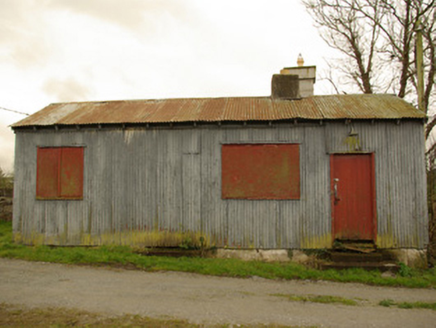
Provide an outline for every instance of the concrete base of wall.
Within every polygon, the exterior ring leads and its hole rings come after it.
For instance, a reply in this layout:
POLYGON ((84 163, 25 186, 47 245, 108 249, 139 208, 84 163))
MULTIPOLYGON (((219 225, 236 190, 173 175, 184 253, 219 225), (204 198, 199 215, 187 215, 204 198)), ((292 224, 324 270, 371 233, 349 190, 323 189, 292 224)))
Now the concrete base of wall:
POLYGON ((427 251, 422 249, 385 249, 381 251, 384 255, 399 263, 403 263, 408 266, 414 268, 424 269, 428 267, 427 256, 427 251))
POLYGON ((288 255, 288 251, 283 249, 277 250, 264 250, 260 249, 246 250, 224 249, 217 249, 216 257, 221 258, 232 258, 244 260, 248 261, 255 260, 269 262, 289 262, 290 260, 288 255))
MULTIPOLYGON (((301 250, 287 250, 283 249, 273 250, 265 250, 259 249, 247 250, 225 249, 217 249, 216 257, 221 258, 233 258, 248 261, 255 260, 269 262, 288 262, 290 261, 302 264, 307 264, 313 262, 313 255, 309 255, 301 250)), ((383 255, 383 257, 399 263, 401 262, 410 267, 417 268, 427 268, 427 255, 426 250, 418 249, 385 249, 379 250, 383 255)))

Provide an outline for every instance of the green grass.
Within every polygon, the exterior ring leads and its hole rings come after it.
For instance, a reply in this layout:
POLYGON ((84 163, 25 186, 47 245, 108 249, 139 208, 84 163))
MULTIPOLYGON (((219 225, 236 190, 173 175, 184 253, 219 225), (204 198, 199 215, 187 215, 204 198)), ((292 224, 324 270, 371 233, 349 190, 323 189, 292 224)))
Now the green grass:
POLYGON ((379 305, 387 307, 394 306, 404 309, 428 309, 436 311, 436 301, 435 303, 421 302, 396 302, 390 299, 386 299, 379 302, 379 305))
MULTIPOLYGON (((121 316, 108 317, 100 314, 74 309, 58 308, 26 308, 0 303, 0 327, 15 327, 19 328, 26 327, 45 327, 58 328, 81 327, 85 328, 94 327, 100 328, 101 327, 124 327, 135 328, 139 327, 158 328, 229 328, 234 326, 230 324, 211 324, 207 325, 201 324, 191 323, 186 320, 182 320, 170 318, 151 318, 128 314, 121 316)), ((314 326, 288 326, 272 324, 252 324, 248 325, 237 325, 238 327, 243 328, 317 328, 314 326)))
POLYGON ((355 300, 351 299, 349 299, 337 296, 325 295, 309 295, 279 294, 275 294, 271 296, 285 297, 289 299, 290 301, 307 302, 317 303, 330 304, 340 304, 352 306, 358 305, 358 304, 355 300))
POLYGON ((386 299, 379 302, 380 307, 381 306, 388 307, 392 306, 396 304, 395 301, 394 301, 390 299, 386 299))
POLYGON ((392 277, 382 277, 378 271, 367 271, 359 269, 321 271, 305 267, 295 263, 268 263, 256 261, 243 261, 235 259, 195 258, 187 257, 177 258, 157 256, 144 256, 136 253, 128 246, 74 247, 25 246, 12 243, 12 235, 11 222, 0 221, 0 257, 21 259, 25 260, 75 264, 106 265, 135 268, 150 271, 180 271, 219 276, 238 277, 244 278, 255 276, 271 279, 287 279, 324 280, 342 282, 355 282, 373 285, 386 286, 399 286, 415 288, 421 288, 436 287, 436 269, 424 270, 416 270, 408 268, 407 275, 392 277))

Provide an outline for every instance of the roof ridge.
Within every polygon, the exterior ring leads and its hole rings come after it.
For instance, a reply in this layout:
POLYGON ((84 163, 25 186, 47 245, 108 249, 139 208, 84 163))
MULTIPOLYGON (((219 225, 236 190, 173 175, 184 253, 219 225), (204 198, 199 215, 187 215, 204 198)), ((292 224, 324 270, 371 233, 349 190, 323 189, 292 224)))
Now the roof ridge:
POLYGON ((151 102, 164 101, 168 101, 175 100, 173 101, 182 100, 203 100, 226 99, 252 99, 256 98, 260 99, 271 98, 271 96, 232 96, 228 97, 222 96, 217 97, 197 97, 175 98, 163 98, 141 99, 129 99, 107 100, 97 100, 83 101, 61 102, 57 102, 51 103, 46 107, 53 105, 79 104, 92 103, 94 104, 101 103, 128 102, 151 102))
MULTIPOLYGON (((260 99, 271 98, 271 96, 219 96, 215 97, 186 97, 164 98, 158 98, 136 99, 126 99, 104 100, 75 101, 67 102, 57 102, 51 103, 47 106, 55 105, 76 104, 92 103, 90 104, 104 103, 127 102, 150 102, 165 101, 192 100, 202 100, 225 99, 260 99)), ((376 94, 354 93, 349 94, 340 94, 318 95, 313 95, 306 98, 334 97, 361 96, 367 96, 371 97, 378 96, 390 96, 397 97, 397 95, 385 93, 376 94)), ((273 101, 280 100, 300 100, 304 98, 300 98, 296 99, 273 99, 273 101)))

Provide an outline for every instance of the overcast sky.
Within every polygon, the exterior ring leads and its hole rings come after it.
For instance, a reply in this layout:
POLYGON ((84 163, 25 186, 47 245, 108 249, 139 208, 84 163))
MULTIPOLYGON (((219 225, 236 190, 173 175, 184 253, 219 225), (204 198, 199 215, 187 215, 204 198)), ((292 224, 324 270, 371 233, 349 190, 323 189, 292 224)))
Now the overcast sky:
MULTIPOLYGON (((318 73, 326 66, 324 58, 332 57, 331 51, 324 43, 299 0, 69 0, 0 0, 0 107, 32 114, 53 102, 135 99, 244 96, 270 96, 271 76, 287 66, 296 66, 297 54, 302 53, 306 65, 317 65, 318 73)), ((14 134, 8 126, 26 116, 0 111, 0 165, 6 172, 13 169, 14 134)), ((331 92, 329 85, 318 80, 315 86, 316 95, 331 92)))

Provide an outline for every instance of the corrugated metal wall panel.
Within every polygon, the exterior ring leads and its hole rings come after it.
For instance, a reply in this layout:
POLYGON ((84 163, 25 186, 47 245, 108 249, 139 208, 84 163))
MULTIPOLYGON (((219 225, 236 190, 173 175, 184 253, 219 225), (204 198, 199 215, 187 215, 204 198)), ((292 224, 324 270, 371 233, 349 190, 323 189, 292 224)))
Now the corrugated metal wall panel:
POLYGON ((302 199, 300 217, 301 221, 299 225, 300 231, 300 247, 307 248, 321 248, 331 244, 331 231, 329 187, 329 157, 325 150, 324 135, 324 127, 320 126, 311 126, 304 129, 304 141, 301 145, 301 159, 303 168, 302 177, 302 199))
MULTIPOLYGON (((278 223, 276 229, 277 247, 284 248, 300 248, 302 239, 300 226, 302 219, 301 214, 303 210, 302 201, 300 200, 295 200, 291 201, 278 201, 278 223)), ((299 144, 300 150, 300 192, 303 196, 305 192, 305 178, 306 166, 303 159, 305 155, 305 151, 303 146, 304 142, 304 128, 298 125, 291 124, 278 127, 278 134, 277 138, 281 142, 295 143, 299 144)))
POLYGON ((199 173, 201 177, 201 224, 200 231, 209 236, 219 244, 224 243, 230 228, 227 215, 227 204, 221 201, 221 165, 220 161, 221 155, 221 148, 220 146, 224 139, 224 135, 221 129, 213 130, 201 129, 201 145, 200 154, 201 168, 199 173))
MULTIPOLYGON (((322 248, 331 246, 331 219, 329 158, 332 152, 348 152, 353 144, 347 139, 351 126, 338 122, 325 125, 286 124, 261 127, 202 127, 191 129, 127 129, 97 130, 17 132, 16 137, 14 220, 13 225, 17 238, 27 243, 76 244, 125 243, 144 245, 179 245, 201 235, 218 246, 278 248, 322 248), (221 145, 225 143, 274 143, 279 142, 300 143, 301 200, 221 200, 221 145), (35 201, 36 146, 70 146, 84 146, 84 201, 35 201)), ((426 199, 422 124, 415 122, 393 123, 353 123, 353 130, 357 132, 362 151, 375 152, 378 242, 379 247, 424 247, 427 241, 426 220, 426 199)))

